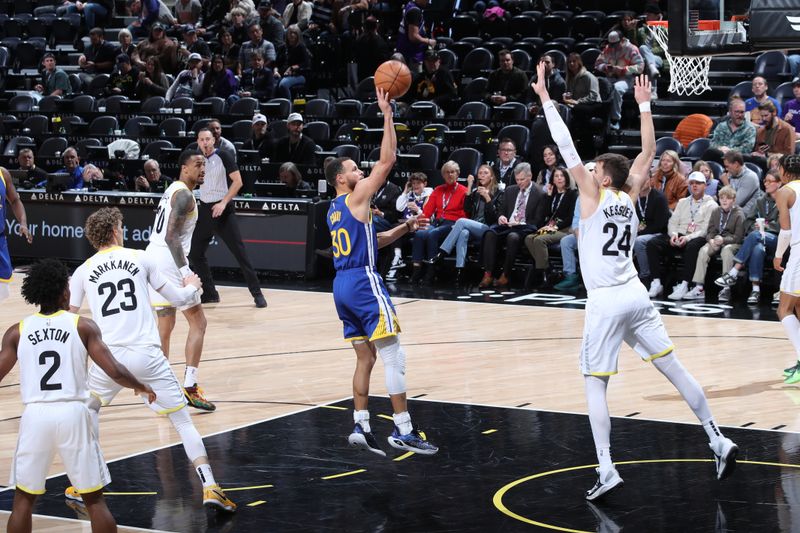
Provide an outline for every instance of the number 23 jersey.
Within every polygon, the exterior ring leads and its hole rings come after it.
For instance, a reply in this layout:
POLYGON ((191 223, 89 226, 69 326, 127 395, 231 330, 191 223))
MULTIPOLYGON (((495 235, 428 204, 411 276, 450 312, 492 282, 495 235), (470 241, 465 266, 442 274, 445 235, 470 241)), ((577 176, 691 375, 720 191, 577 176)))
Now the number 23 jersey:
POLYGON ((638 275, 632 260, 633 247, 638 231, 638 219, 632 200, 627 193, 613 191, 609 189, 601 189, 597 211, 587 218, 580 220, 578 242, 579 255, 581 262, 581 271, 585 286, 588 291, 599 288, 623 285, 638 275))

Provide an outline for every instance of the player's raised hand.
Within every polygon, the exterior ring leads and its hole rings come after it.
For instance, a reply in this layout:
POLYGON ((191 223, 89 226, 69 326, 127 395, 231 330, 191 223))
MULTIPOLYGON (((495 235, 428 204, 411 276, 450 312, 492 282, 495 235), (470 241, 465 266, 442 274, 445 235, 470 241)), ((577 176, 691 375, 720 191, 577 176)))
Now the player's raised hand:
POLYGON ((638 104, 651 101, 651 83, 649 79, 646 75, 642 74, 637 76, 634 82, 634 95, 635 99, 638 104))
POLYGON ((545 81, 545 66, 544 62, 540 61, 537 65, 536 69, 537 75, 536 81, 531 84, 532 89, 533 89, 537 96, 539 96, 541 101, 543 96, 549 99, 549 95, 546 88, 545 81))
POLYGON ((390 116, 393 114, 390 101, 387 92, 381 88, 376 88, 377 101, 380 109, 385 116, 390 116))

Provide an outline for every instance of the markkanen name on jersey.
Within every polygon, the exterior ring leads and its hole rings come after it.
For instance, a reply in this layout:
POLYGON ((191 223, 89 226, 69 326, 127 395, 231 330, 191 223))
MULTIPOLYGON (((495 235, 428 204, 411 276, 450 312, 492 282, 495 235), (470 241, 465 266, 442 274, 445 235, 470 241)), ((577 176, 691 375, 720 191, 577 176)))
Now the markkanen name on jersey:
POLYGON ((92 272, 89 277, 89 281, 96 284, 102 274, 114 270, 124 270, 128 272, 133 276, 139 273, 139 268, 132 262, 125 260, 109 260, 97 266, 92 272))

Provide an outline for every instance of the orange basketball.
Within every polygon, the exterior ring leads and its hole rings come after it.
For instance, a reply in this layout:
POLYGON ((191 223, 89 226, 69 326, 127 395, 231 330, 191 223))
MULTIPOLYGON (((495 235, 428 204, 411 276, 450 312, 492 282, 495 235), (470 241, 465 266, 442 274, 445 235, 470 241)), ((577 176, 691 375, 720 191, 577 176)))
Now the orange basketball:
POLYGON ((390 60, 381 64, 376 71, 374 77, 374 81, 376 88, 380 88, 386 91, 390 99, 395 99, 404 95, 408 90, 412 81, 412 77, 409 69, 403 62, 396 60, 390 60))

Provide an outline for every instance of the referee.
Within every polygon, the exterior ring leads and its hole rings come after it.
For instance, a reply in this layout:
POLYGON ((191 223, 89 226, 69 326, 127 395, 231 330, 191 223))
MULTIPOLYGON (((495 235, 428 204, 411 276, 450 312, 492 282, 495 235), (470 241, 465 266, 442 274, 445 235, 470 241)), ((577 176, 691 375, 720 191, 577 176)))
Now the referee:
POLYGON ((243 244, 234 210, 234 206, 231 201, 242 187, 242 180, 240 172, 232 156, 228 153, 214 148, 215 139, 210 129, 204 127, 198 131, 197 141, 198 147, 206 158, 205 177, 199 188, 200 200, 197 224, 193 233, 189 258, 192 268, 201 278, 203 285, 202 303, 219 303, 219 295, 214 284, 206 256, 207 248, 214 234, 220 237, 233 255, 240 266, 256 306, 260 308, 266 307, 267 303, 261 291, 257 275, 248 258, 243 244))

